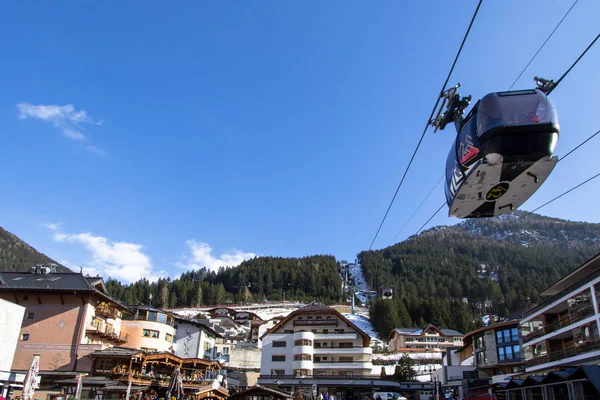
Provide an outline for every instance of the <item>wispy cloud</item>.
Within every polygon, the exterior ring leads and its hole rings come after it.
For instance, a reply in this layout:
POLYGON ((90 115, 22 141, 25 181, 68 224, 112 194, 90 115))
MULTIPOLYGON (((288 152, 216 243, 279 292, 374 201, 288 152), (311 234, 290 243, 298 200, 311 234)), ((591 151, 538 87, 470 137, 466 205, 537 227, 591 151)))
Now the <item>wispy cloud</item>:
POLYGON ((191 239, 186 241, 190 254, 188 255, 184 255, 180 261, 176 263, 176 266, 190 270, 196 270, 205 267, 212 271, 217 271, 219 267, 233 266, 237 266, 245 260, 253 258, 257 256, 257 254, 250 252, 245 252, 237 250, 223 253, 218 257, 212 255, 212 249, 208 243, 191 239))
POLYGON ((102 156, 106 154, 104 150, 93 145, 88 145, 86 149, 87 149, 88 152, 94 153, 102 156))
POLYGON ((62 224, 62 222, 56 222, 54 223, 48 222, 41 225, 42 227, 55 231, 59 230, 59 229, 62 224))
MULTIPOLYGON (((90 139, 81 131, 85 131, 84 124, 102 125, 103 121, 97 121, 90 117, 85 110, 76 110, 72 104, 62 105, 36 105, 25 102, 17 103, 17 117, 22 120, 29 119, 34 119, 44 121, 50 123, 56 128, 60 130, 63 136, 69 139, 77 141, 84 141, 90 139)), ((103 155, 105 152, 95 146, 88 146, 88 151, 94 153, 103 155)))
POLYGON ((53 229, 49 226, 48 228, 54 231, 53 238, 56 242, 83 246, 90 254, 91 259, 86 264, 83 268, 84 273, 92 275, 100 275, 105 278, 112 277, 127 283, 135 282, 143 277, 151 281, 155 281, 162 276, 168 275, 165 271, 157 271, 152 267, 151 258, 145 253, 142 245, 134 243, 113 241, 105 237, 94 235, 88 232, 71 234, 66 233, 53 229))

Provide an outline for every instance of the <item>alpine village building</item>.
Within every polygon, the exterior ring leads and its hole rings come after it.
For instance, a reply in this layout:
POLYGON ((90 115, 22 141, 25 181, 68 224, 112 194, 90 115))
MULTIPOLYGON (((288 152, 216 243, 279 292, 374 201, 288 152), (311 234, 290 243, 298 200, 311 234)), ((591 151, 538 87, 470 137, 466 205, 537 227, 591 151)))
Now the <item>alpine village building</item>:
MULTIPOLYGON (((197 352, 186 359, 173 353, 175 334, 175 314, 145 306, 127 306, 110 296, 102 278, 85 276, 81 273, 67 272, 53 272, 51 268, 37 265, 28 272, 0 272, 0 298, 24 308, 24 316, 18 330, 17 343, 11 367, 12 375, 24 375, 29 368, 35 355, 39 355, 39 388, 35 391, 37 399, 52 398, 72 393, 77 384, 77 376, 83 376, 83 390, 86 396, 100 394, 103 399, 121 398, 127 389, 128 379, 132 377, 133 393, 147 393, 149 389, 164 395, 171 374, 175 367, 181 370, 183 386, 196 399, 209 398, 222 399, 228 396, 226 388, 222 387, 221 364, 217 361, 202 359, 197 352)), ((206 348, 201 340, 202 349, 206 348)))
POLYGON ((308 378, 312 381, 330 378, 352 378, 371 377, 372 370, 370 337, 335 309, 318 302, 314 302, 291 313, 261 337, 262 343, 262 355, 260 373, 258 383, 265 386, 285 388, 290 392, 302 386, 302 378, 308 378))

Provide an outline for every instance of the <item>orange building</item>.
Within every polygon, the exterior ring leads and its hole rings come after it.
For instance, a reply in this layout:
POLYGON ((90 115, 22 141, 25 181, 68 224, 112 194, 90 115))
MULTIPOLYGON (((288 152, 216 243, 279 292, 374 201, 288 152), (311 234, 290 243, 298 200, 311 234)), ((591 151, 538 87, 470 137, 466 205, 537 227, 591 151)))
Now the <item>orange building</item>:
POLYGON ((171 313, 145 306, 129 306, 133 313, 124 317, 121 323, 122 331, 128 335, 127 347, 141 350, 149 353, 160 352, 173 352, 173 342, 175 335, 174 319, 175 315, 171 313))
POLYGON ((86 277, 79 273, 52 273, 49 268, 37 266, 30 273, 16 272, 0 272, 0 298, 20 305, 26 308, 12 367, 13 372, 24 371, 28 369, 34 354, 40 354, 40 369, 43 383, 43 371, 67 372, 90 372, 92 368, 90 353, 117 345, 127 345, 129 338, 126 332, 122 332, 121 327, 122 316, 131 314, 128 308, 110 296, 101 277, 86 277))

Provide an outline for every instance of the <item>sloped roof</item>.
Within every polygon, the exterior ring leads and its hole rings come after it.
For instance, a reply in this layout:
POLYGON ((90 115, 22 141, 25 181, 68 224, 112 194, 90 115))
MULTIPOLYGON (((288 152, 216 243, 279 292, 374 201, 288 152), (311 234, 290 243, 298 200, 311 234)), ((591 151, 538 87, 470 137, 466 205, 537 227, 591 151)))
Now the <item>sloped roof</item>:
POLYGON ((0 288, 40 290, 68 290, 89 291, 96 290, 81 273, 63 272, 43 274, 34 274, 27 272, 0 272, 2 278, 3 284, 0 288))
POLYGON ((363 337, 363 342, 364 346, 368 346, 371 338, 362 330, 338 311, 322 303, 315 301, 295 311, 294 311, 262 335, 260 339, 262 340, 267 334, 274 333, 289 321, 296 315, 312 314, 317 313, 332 314, 341 319, 346 324, 354 329, 357 333, 363 337))
POLYGON ((408 336, 423 336, 425 331, 429 329, 433 329, 445 336, 464 336, 464 334, 455 330, 451 329, 439 328, 433 325, 429 325, 422 328, 417 329, 413 328, 394 328, 390 334, 390 340, 394 332, 399 335, 408 336))
POLYGON ((91 355, 94 356, 101 356, 120 357, 118 356, 126 357, 130 357, 139 354, 143 354, 142 350, 124 347, 115 346, 107 349, 94 351, 91 355))
POLYGON ((0 290, 27 291, 66 292, 73 292, 92 293, 115 304, 125 311, 131 312, 126 306, 111 296, 106 292, 99 290, 96 285, 105 288, 101 277, 85 277, 82 273, 68 272, 53 272, 46 274, 35 274, 28 272, 0 272, 0 290))
POLYGON ((209 325, 208 324, 196 319, 192 318, 190 319, 174 314, 174 316, 175 320, 180 322, 181 323, 187 323, 200 327, 205 330, 217 337, 222 337, 224 336, 220 333, 216 331, 209 325))

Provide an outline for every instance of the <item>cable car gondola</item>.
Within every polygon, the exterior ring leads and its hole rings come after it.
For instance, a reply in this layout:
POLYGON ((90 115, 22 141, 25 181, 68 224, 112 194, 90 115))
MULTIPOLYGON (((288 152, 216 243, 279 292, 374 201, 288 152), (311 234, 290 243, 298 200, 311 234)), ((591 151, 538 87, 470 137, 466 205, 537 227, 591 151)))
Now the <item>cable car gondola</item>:
POLYGON ((443 93, 444 101, 437 116, 431 123, 438 129, 443 129, 450 121, 454 121, 457 132, 456 140, 449 153, 446 164, 446 185, 445 192, 450 216, 461 218, 473 218, 492 217, 509 213, 521 206, 543 183, 555 167, 558 159, 553 153, 558 140, 559 128, 556 110, 543 90, 545 81, 536 77, 540 88, 533 89, 490 93, 478 101, 466 117, 462 117, 464 110, 470 103, 470 96, 462 98, 455 92, 459 85, 443 93), (447 102, 447 112, 440 113, 447 102))

